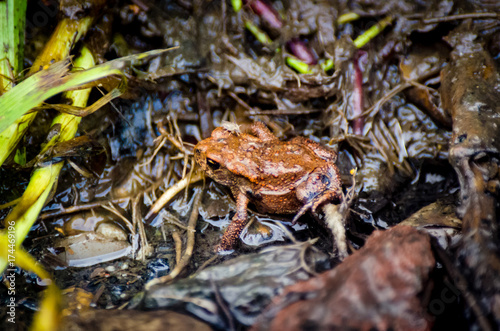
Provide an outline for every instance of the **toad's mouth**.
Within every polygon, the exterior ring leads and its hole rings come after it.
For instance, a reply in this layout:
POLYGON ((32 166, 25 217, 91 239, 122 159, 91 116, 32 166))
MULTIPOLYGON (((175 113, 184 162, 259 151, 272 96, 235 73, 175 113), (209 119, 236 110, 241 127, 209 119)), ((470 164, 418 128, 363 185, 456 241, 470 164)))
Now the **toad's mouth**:
POLYGON ((291 224, 296 224, 297 220, 310 209, 314 214, 317 208, 324 203, 340 199, 341 193, 334 191, 327 191, 317 195, 307 203, 303 205, 294 217, 291 224))

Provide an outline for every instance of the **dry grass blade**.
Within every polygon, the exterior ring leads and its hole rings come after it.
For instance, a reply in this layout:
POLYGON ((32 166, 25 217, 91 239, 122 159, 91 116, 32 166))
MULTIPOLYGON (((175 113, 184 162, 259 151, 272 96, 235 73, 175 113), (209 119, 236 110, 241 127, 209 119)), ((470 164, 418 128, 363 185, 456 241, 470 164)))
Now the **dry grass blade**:
POLYGON ((166 204, 176 195, 184 189, 190 184, 200 181, 204 178, 204 173, 199 172, 191 176, 187 176, 182 179, 174 185, 173 185, 163 193, 160 197, 153 205, 146 216, 146 220, 150 220, 155 217, 166 204))

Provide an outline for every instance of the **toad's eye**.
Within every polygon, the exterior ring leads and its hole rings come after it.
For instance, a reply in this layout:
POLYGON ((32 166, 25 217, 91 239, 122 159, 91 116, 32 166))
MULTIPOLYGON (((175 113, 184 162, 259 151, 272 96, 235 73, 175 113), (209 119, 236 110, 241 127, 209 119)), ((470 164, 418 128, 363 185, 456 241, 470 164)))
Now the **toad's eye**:
POLYGON ((219 169, 220 168, 220 164, 212 159, 208 158, 207 159, 207 164, 210 169, 214 171, 219 169))
POLYGON ((321 182, 326 185, 329 185, 330 184, 330 180, 326 175, 322 175, 321 178, 321 182))

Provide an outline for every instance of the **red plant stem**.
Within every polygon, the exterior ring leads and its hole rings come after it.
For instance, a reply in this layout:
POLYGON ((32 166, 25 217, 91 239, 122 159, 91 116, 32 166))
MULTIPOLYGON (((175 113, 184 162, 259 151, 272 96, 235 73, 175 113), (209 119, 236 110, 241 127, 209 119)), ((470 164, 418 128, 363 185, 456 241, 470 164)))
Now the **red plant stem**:
POLYGON ((247 1, 242 1, 248 4, 255 14, 261 17, 262 20, 266 21, 269 26, 275 29, 280 29, 283 25, 281 18, 279 14, 267 1, 259 0, 251 0, 247 1))
POLYGON ((353 103, 353 114, 355 118, 352 122, 353 133, 357 135, 362 135, 364 126, 364 118, 360 116, 364 113, 363 79, 362 73, 360 67, 360 58, 363 57, 358 55, 353 59, 354 71, 354 78, 353 95, 352 99, 353 103))
POLYGON ((300 60, 307 64, 312 65, 318 64, 316 58, 314 54, 306 44, 306 43, 301 40, 297 38, 294 38, 288 42, 287 43, 287 47, 289 50, 291 54, 292 54, 300 60))

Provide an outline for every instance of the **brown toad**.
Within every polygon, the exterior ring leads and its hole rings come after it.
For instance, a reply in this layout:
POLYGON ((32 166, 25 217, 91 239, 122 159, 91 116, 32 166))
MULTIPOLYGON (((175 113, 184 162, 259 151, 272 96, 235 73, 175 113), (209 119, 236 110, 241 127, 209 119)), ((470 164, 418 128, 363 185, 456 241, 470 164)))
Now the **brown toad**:
POLYGON ((247 206, 250 202, 254 204, 257 210, 264 213, 291 214, 295 213, 294 222, 309 209, 314 212, 318 206, 328 201, 339 200, 342 194, 340 174, 335 162, 337 157, 336 153, 305 137, 297 137, 287 142, 279 141, 262 122, 255 122, 252 127, 252 134, 241 133, 237 130, 220 127, 213 131, 211 137, 199 142, 194 149, 195 160, 209 176, 217 182, 229 187, 237 202, 237 211, 222 238, 218 251, 226 251, 232 249, 247 221, 247 206))

